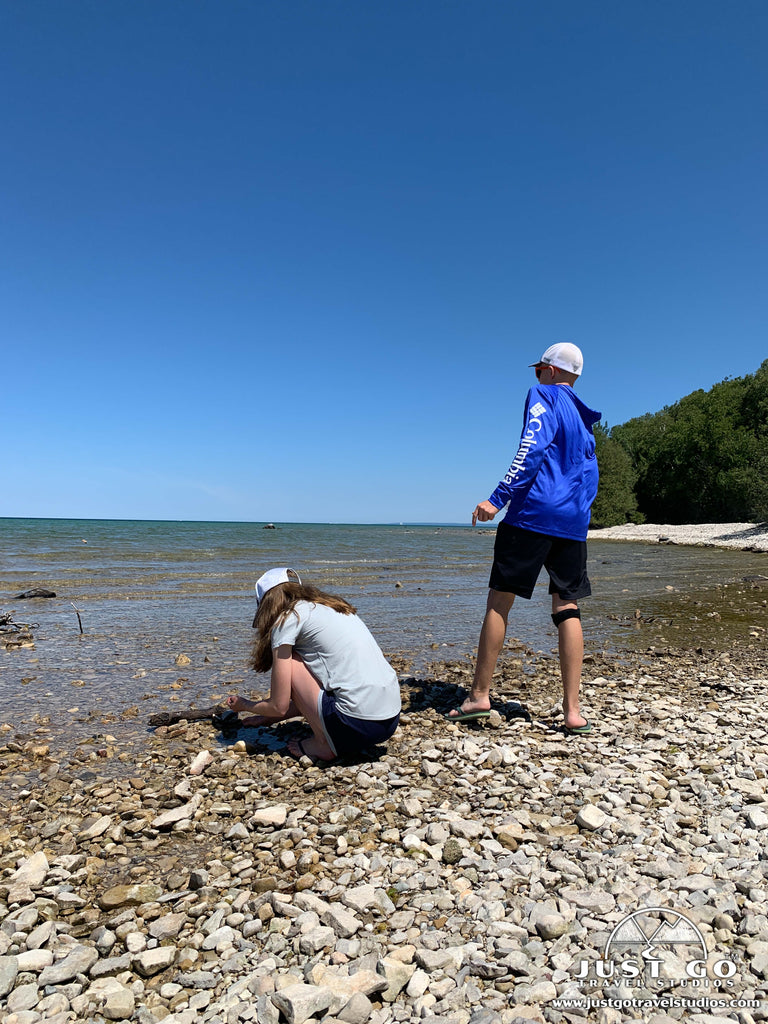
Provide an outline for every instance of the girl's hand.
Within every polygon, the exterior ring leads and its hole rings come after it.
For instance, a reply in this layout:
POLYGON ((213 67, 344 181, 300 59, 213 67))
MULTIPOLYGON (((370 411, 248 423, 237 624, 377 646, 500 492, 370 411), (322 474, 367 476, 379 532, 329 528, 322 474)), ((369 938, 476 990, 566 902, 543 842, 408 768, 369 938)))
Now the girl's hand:
POLYGON ((229 696, 226 701, 227 706, 233 711, 238 712, 248 710, 248 706, 250 702, 236 694, 229 696))

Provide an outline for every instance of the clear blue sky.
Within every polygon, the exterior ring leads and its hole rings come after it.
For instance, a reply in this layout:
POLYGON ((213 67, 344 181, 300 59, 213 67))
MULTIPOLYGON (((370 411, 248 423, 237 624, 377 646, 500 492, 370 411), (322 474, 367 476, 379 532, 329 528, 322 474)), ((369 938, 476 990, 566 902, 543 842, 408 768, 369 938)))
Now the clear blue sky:
POLYGON ((762 0, 462 0, 28 0, 0 0, 0 127, 0 260, 2 515, 281 521, 466 521, 476 502, 488 496, 514 456, 531 363, 553 341, 570 340, 586 353, 579 393, 613 426, 725 378, 754 372, 767 355, 768 5, 762 0))

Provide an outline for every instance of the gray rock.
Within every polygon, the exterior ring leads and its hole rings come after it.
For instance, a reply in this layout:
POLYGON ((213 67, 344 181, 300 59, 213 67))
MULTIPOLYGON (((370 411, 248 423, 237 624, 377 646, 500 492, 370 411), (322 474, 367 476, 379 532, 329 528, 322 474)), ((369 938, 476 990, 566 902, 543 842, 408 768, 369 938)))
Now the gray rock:
POLYGON ((54 921, 50 920, 42 923, 36 927, 27 935, 26 944, 28 950, 37 949, 47 944, 56 934, 56 925, 54 921))
POLYGON ((614 909, 616 901, 614 897, 603 889, 593 886, 585 888, 573 886, 563 887, 561 894, 564 899, 580 908, 599 914, 605 914, 614 909))
POLYGON ((543 940, 554 940, 566 934, 569 928, 569 923, 563 916, 556 914, 546 914, 539 917, 535 923, 535 927, 538 934, 543 940))
POLYGON ((545 980, 531 984, 519 984, 514 987, 511 997, 514 1003, 531 1004, 539 1004, 549 1002, 557 997, 557 987, 551 982, 545 980))
POLYGON ((216 987, 217 981, 216 976, 213 972, 200 970, 186 973, 179 973, 174 980, 184 988, 192 988, 197 990, 204 989, 212 989, 216 987))
POLYGON ((449 823, 450 831, 452 835, 469 840, 477 840, 483 835, 486 829, 485 825, 481 822, 469 820, 456 820, 449 823))
POLYGON ((80 945, 74 947, 64 960, 45 968, 39 976, 39 983, 41 987, 65 984, 74 980, 78 974, 88 974, 91 968, 99 959, 98 952, 92 947, 80 945))
POLYGON ((100 959, 93 965, 90 971, 90 976, 93 980, 109 976, 114 976, 131 969, 132 963, 132 956, 128 952, 120 956, 100 959))
POLYGON ((359 931, 362 926, 362 922, 350 912, 345 910, 336 904, 332 904, 320 917, 323 924, 333 929, 335 935, 341 938, 350 938, 359 931))
POLYGON ((38 1003, 40 997, 38 985, 35 983, 28 983, 17 987, 8 995, 7 1008, 10 1014, 15 1014, 34 1009, 38 1003))
POLYGON ((183 913, 172 913, 161 916, 152 921, 149 926, 149 934, 160 942, 175 938, 180 932, 187 920, 187 915, 183 913))
POLYGON ((365 1024, 369 1019, 373 1011, 373 1005, 369 999, 361 992, 356 992, 342 1010, 337 1013, 337 1019, 345 1024, 365 1024))
POLYGON ((236 934, 233 928, 226 925, 216 929, 206 936, 201 947, 205 950, 215 950, 220 951, 225 947, 233 945, 236 934))
POLYGON ((280 1012, 277 1006, 273 1003, 271 995, 263 994, 258 997, 256 1001, 256 1011, 255 1020, 260 1024, 279 1024, 280 1018, 280 1012))
POLYGON ((16 956, 0 956, 0 998, 6 996, 12 989, 14 985, 19 971, 18 964, 18 960, 16 956))
POLYGON ((763 830, 768 828, 768 815, 763 808, 759 807, 747 811, 747 820, 750 827, 757 830, 763 830))

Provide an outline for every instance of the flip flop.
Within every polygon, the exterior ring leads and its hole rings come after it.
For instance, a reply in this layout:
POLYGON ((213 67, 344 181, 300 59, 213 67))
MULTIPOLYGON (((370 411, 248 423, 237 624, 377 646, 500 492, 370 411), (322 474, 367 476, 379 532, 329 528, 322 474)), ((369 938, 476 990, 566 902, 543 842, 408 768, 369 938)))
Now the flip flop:
POLYGON ((336 763, 337 758, 326 760, 311 754, 304 748, 304 740, 295 741, 299 751, 298 757, 288 746, 288 752, 291 757, 299 763, 303 757, 308 758, 313 766, 320 768, 328 767, 336 763))
POLYGON ((465 712, 459 706, 446 713, 444 717, 449 721, 454 722, 463 722, 476 721, 490 717, 490 710, 484 711, 475 711, 465 712), (456 714, 451 713, 456 711, 456 714))
POLYGON ((588 720, 584 726, 572 727, 562 726, 567 735, 584 735, 589 734, 592 730, 592 725, 588 720))

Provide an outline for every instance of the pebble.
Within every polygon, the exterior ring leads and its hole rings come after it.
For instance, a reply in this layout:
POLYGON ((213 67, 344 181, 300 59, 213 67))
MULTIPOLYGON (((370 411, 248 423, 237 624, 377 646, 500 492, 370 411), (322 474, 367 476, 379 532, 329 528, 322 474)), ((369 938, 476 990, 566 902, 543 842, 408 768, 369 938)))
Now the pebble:
MULTIPOLYGON (((557 998, 634 992, 609 981, 582 989, 576 977, 581 960, 597 961, 614 927, 632 911, 660 905, 680 911, 703 931, 712 958, 734 959, 739 968, 731 995, 763 1000, 765 1007, 740 1011, 742 1024, 768 1019, 768 901, 763 841, 768 822, 768 732, 765 728, 768 668, 755 652, 742 659, 732 650, 726 663, 717 655, 654 655, 601 664, 584 685, 584 703, 595 726, 590 736, 566 738, 551 726, 558 684, 556 661, 538 660, 535 678, 517 656, 500 671, 498 702, 524 700, 532 721, 514 717, 478 727, 446 725, 442 717, 469 676, 466 664, 446 664, 431 684, 405 683, 403 724, 378 761, 319 769, 283 759, 258 743, 239 753, 219 745, 209 722, 193 722, 148 734, 146 754, 81 763, 56 762, 42 736, 0 736, 0 884, 0 993, 8 1024, 68 1024, 75 1019, 177 1024, 336 1024, 511 1024, 522 1020, 564 1024, 589 1018, 557 1007, 557 998)), ((601 1024, 621 1024, 622 1013, 603 1007, 595 1018, 601 1024)), ((691 995, 671 978, 664 994, 691 995)), ((656 1024, 682 1019, 658 1010, 656 1024)))

